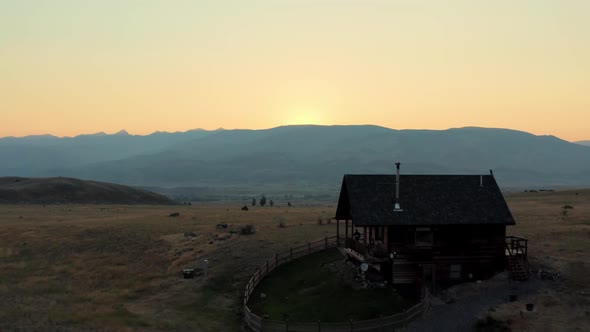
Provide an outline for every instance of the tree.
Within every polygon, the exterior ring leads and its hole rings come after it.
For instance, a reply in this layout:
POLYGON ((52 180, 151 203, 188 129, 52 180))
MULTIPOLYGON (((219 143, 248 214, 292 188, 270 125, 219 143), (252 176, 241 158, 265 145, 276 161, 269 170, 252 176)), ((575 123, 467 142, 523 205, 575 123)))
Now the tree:
POLYGON ((264 195, 260 198, 259 203, 259 204, 262 208, 262 206, 265 206, 266 202, 266 198, 264 195))
POLYGON ((251 204, 252 206, 256 206, 256 199, 254 198, 252 198, 252 203, 251 204))
POLYGON ((274 203, 272 199, 270 199, 269 203, 271 207, 275 204, 274 203))

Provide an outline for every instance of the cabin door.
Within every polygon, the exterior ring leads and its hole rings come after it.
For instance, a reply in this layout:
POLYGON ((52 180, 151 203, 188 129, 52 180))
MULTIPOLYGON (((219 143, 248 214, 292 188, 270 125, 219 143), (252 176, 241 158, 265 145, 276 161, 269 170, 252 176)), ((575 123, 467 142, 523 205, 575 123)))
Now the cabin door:
POLYGON ((429 288, 429 289, 431 293, 435 293, 436 280, 435 269, 435 265, 433 264, 423 264, 423 278, 422 278, 425 287, 429 288))

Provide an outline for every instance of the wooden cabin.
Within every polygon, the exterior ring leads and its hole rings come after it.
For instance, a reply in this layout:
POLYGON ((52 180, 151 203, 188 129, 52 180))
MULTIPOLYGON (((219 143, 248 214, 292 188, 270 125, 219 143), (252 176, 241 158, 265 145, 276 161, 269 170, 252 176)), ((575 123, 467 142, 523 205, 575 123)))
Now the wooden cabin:
POLYGON ((360 263, 367 263, 376 275, 380 276, 390 284, 417 284, 431 289, 464 281, 485 279, 506 268, 507 255, 526 261, 526 239, 506 237, 506 226, 516 224, 491 171, 489 175, 399 175, 399 162, 397 175, 344 175, 335 218, 337 222, 339 238, 349 256, 360 263), (340 222, 344 221, 344 233, 340 229, 340 222))

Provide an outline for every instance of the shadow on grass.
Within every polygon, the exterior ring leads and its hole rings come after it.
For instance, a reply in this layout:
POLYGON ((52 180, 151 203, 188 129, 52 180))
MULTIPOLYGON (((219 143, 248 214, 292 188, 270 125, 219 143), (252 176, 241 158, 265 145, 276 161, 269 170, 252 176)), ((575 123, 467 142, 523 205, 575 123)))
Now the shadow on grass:
POLYGON ((325 251, 313 254, 293 261, 278 268, 274 271, 261 282, 252 295, 249 306, 252 311, 261 316, 266 315, 272 320, 311 321, 336 322, 350 319, 361 320, 376 318, 397 313, 415 304, 415 299, 404 298, 398 294, 394 288, 356 290, 342 281, 338 273, 333 272, 326 268, 325 264, 345 259, 337 249, 330 249, 325 251), (266 294, 265 298, 261 297, 261 293, 266 294))

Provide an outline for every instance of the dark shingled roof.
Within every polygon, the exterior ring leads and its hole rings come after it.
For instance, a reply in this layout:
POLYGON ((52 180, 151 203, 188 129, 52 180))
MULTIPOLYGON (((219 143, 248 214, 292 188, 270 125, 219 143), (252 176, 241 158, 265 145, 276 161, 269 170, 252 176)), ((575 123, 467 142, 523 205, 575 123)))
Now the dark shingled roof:
POLYGON ((484 186, 480 186, 480 175, 400 175, 400 205, 403 212, 394 212, 395 194, 395 175, 344 175, 343 181, 336 213, 336 220, 353 220, 355 225, 451 225, 484 224, 515 225, 514 219, 492 174, 482 176, 484 186))

